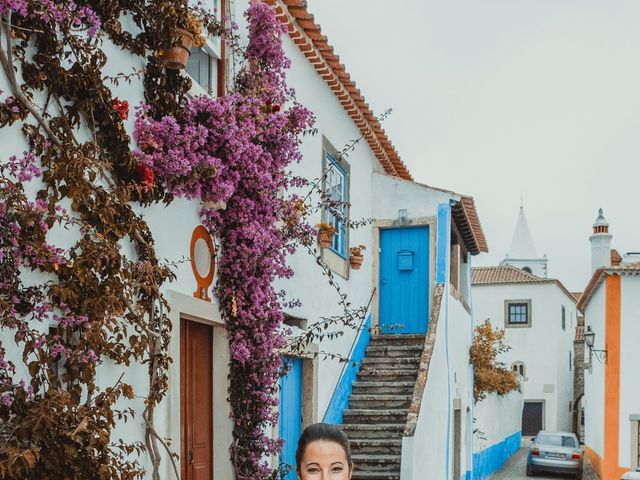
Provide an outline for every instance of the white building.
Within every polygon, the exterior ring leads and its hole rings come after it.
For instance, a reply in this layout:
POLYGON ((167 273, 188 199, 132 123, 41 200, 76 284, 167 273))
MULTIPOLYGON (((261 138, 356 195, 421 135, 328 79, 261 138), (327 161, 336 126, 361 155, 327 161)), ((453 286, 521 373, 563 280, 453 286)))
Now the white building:
POLYGON ((640 362, 640 323, 638 319, 640 312, 640 263, 634 254, 619 255, 611 247, 612 236, 609 232, 609 225, 600 209, 590 238, 593 275, 577 305, 585 314, 585 358, 584 391, 585 441, 587 455, 602 479, 618 479, 628 470, 637 468, 640 464, 640 383, 638 379, 638 366, 640 362))
POLYGON ((474 317, 477 324, 489 318, 494 328, 506 329, 505 342, 511 349, 499 358, 520 376, 524 399, 522 426, 522 436, 534 435, 541 429, 570 431, 572 427, 571 420, 573 396, 573 341, 577 320, 576 299, 559 280, 546 278, 546 258, 537 258, 522 206, 509 256, 498 267, 478 267, 473 269, 473 279, 474 317))
MULTIPOLYGON (((328 266, 353 305, 367 305, 372 298, 367 324, 400 334, 389 341, 408 344, 406 362, 416 368, 401 369, 406 381, 400 382, 409 393, 401 405, 387 405, 395 399, 378 398, 378 407, 362 408, 370 399, 358 398, 355 388, 367 389, 367 383, 384 383, 364 365, 375 364, 377 338, 370 341, 368 331, 345 330, 342 337, 312 345, 283 382, 281 423, 272 433, 288 440, 282 457, 289 462, 302 426, 319 420, 351 422, 357 432, 362 424, 394 425, 394 437, 373 439, 374 446, 391 453, 370 463, 366 453, 372 442, 367 436, 354 439, 354 452, 360 465, 371 470, 386 470, 391 478, 422 479, 426 470, 439 480, 473 476, 473 394, 469 350, 474 332, 471 311, 471 256, 488 250, 472 198, 413 182, 394 148, 304 3, 278 1, 274 3, 280 19, 289 27, 283 46, 293 65, 287 77, 300 102, 315 113, 319 134, 305 137, 302 146, 303 159, 294 172, 312 180, 332 168, 324 188, 333 189, 350 204, 348 215, 351 220, 374 218, 373 224, 351 231, 340 228, 332 247, 322 251, 322 261, 328 266), (349 267, 348 246, 367 245, 363 268, 356 272, 349 267), (333 360, 314 356, 318 351, 342 355, 363 365, 361 373, 333 360), (365 139, 344 159, 337 154, 345 144, 361 136, 365 139)), ((233 479, 233 468, 228 457, 233 434, 227 397, 229 353, 224 323, 215 298, 211 298, 210 283, 202 280, 212 269, 209 234, 200 226, 199 202, 179 199, 168 205, 136 206, 144 215, 154 236, 157 256, 171 261, 191 256, 194 265, 178 263, 175 281, 162 288, 170 307, 173 326, 169 347, 171 358, 168 396, 156 411, 156 429, 163 438, 173 439, 172 446, 181 458, 177 463, 184 480, 192 479, 191 464, 196 464, 210 479, 233 479), (192 419, 205 419, 206 429, 192 419), (201 449, 194 448, 196 430, 201 449)), ((341 314, 337 294, 317 267, 315 259, 300 251, 289 259, 296 277, 279 283, 292 298, 301 298, 302 306, 288 310, 289 323, 302 330, 322 318, 341 314)), ((217 39, 211 39, 202 50, 194 51, 187 69, 194 80, 192 94, 224 92, 224 51, 217 39)), ((99 366, 99 384, 109 387, 119 380, 143 389, 148 379, 146 365, 116 366, 106 361, 99 366)), ((104 76, 144 68, 144 60, 130 55, 106 41, 107 63, 104 76)), ((0 129, 3 159, 28 148, 16 128, 0 129)), ((142 83, 135 81, 114 86, 112 94, 134 105, 144 99, 142 83)), ((134 423, 119 424, 112 438, 143 439, 145 427, 138 418, 134 423)), ((218 6, 240 22, 247 0, 218 6)), ((144 398, 138 397, 125 405, 139 412, 144 409, 144 398)), ((162 478, 174 478, 170 463, 164 454, 162 478)), ((70 242, 67 232, 57 232, 50 241, 63 244, 70 242)), ((310 221, 331 220, 326 211, 310 221)), ((3 76, 0 89, 11 90, 3 76)), ((19 357, 3 340, 10 356, 19 357)), ((131 133, 133 117, 124 124, 131 133)), ((390 360, 383 353, 381 363, 390 360)))

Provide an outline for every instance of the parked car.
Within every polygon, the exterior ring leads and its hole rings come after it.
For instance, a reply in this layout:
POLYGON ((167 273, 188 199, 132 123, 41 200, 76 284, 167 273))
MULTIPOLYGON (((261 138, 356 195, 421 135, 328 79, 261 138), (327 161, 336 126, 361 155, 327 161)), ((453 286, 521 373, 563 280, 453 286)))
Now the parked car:
POLYGON ((532 441, 529 447, 526 471, 526 476, 533 476, 538 472, 545 472, 565 474, 569 475, 577 479, 582 479, 583 473, 583 451, 575 434, 568 432, 560 432, 540 431, 532 441))

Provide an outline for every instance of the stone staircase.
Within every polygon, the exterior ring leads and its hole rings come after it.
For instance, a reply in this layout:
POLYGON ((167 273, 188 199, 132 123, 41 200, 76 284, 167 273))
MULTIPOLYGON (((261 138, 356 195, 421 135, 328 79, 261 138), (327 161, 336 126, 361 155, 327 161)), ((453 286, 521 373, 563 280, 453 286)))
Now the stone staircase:
POLYGON ((352 394, 349 399, 349 408, 344 411, 342 428, 350 439, 354 464, 353 480, 400 480, 400 470, 402 436, 404 431, 417 377, 425 336, 421 335, 409 335, 386 334, 372 337, 353 387, 352 394))

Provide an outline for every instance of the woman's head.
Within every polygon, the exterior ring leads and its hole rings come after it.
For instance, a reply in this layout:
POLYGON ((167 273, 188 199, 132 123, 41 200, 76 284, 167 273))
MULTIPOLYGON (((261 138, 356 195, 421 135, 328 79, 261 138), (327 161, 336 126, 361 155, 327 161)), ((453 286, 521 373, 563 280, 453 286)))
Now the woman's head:
POLYGON ((296 455, 296 469, 300 480, 347 480, 351 478, 353 466, 348 438, 345 433, 334 425, 323 423, 317 423, 307 427, 303 432, 299 440, 296 455))

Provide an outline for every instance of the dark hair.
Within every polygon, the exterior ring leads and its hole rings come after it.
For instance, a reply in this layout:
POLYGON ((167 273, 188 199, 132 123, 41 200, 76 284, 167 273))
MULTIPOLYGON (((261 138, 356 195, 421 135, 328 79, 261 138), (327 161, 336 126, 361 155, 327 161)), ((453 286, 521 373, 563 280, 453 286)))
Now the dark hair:
POLYGON ((301 470, 301 464, 302 458, 308 445, 314 441, 320 440, 334 442, 340 445, 344 450, 350 469, 352 468, 353 464, 351 456, 351 451, 349 441, 347 436, 344 432, 334 425, 325 423, 318 423, 307 426, 301 435, 296 452, 296 468, 299 473, 301 470))

